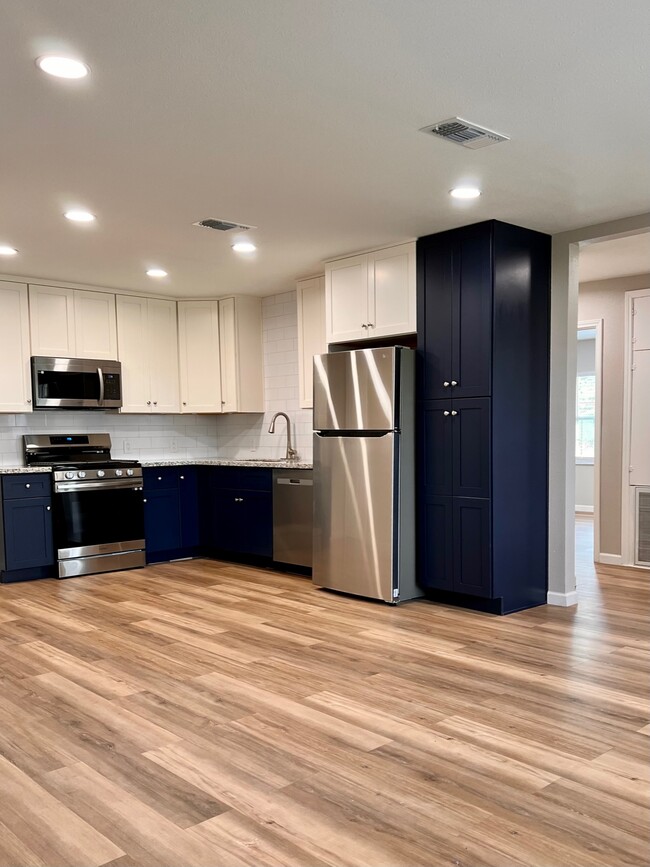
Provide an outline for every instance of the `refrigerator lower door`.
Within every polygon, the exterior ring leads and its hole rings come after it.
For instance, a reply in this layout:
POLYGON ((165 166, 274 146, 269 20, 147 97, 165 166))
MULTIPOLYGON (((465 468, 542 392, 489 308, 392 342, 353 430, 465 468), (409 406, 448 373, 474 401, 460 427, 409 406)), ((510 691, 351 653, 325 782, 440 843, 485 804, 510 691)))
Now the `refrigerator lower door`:
POLYGON ((314 438, 314 544, 312 581, 319 586, 365 597, 394 602, 394 582, 393 549, 395 536, 394 521, 394 450, 398 434, 386 433, 380 436, 321 436, 316 434, 314 438))

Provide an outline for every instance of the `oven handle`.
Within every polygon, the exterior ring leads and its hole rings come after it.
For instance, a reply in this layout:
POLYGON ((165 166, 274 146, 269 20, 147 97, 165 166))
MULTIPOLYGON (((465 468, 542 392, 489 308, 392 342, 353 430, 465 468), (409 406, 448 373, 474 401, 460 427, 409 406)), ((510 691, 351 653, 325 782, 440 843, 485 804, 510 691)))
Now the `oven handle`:
POLYGON ((133 490, 137 491, 143 489, 142 480, 114 479, 116 480, 108 480, 81 482, 75 481, 55 483, 54 489, 55 493, 67 493, 80 492, 90 490, 110 489, 133 490))
POLYGON ((103 371, 101 367, 97 367, 97 371, 99 379, 99 403, 104 404, 105 388, 103 376, 103 371))

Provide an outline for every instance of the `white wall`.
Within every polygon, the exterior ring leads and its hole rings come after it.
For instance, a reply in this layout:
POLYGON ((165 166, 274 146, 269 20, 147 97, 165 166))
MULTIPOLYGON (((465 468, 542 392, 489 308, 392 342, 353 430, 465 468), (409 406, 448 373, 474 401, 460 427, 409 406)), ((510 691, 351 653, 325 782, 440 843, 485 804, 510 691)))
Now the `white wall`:
MULTIPOLYGON (((593 511, 594 503, 594 464, 576 463, 576 472, 575 495, 576 510, 585 511, 593 511)), ((586 339, 577 341, 577 374, 595 374, 595 339, 586 339)))
POLYGON ((299 409, 297 310, 296 291, 265 297, 262 302, 263 344, 265 376, 265 414, 228 415, 217 418, 218 453, 220 457, 232 459, 259 458, 284 459, 286 448, 285 419, 277 420, 275 434, 269 434, 268 429, 273 413, 280 410, 287 412, 291 418, 293 439, 301 460, 312 461, 312 410, 299 409))

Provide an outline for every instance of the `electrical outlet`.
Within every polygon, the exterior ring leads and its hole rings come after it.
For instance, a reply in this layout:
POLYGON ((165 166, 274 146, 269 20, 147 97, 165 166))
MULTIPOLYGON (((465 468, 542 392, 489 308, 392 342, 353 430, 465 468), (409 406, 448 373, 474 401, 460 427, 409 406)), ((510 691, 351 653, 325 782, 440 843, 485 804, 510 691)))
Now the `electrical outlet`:
POLYGON ((124 453, 128 453, 131 452, 131 442, 128 440, 124 440, 123 443, 123 447, 124 453))

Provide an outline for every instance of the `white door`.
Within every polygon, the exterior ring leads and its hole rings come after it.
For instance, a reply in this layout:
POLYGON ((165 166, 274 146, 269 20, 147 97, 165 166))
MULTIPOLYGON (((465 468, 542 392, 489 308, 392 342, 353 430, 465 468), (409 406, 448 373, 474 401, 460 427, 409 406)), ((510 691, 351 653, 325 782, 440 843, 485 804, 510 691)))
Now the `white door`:
POLYGON ((360 255, 328 264, 326 268, 326 338, 328 343, 343 342, 362 339, 368 336, 368 306, 369 264, 367 255, 360 255))
POLYGON ((117 356, 117 340, 115 295, 111 293, 75 290, 74 297, 76 341, 76 356, 83 358, 116 360, 117 356))
POLYGON ((29 285, 30 324, 32 355, 43 356, 76 357, 75 325, 74 294, 73 289, 29 285))
POLYGON ((327 344, 325 330, 325 285, 324 276, 298 282, 297 289, 298 337, 300 407, 311 408, 313 404, 313 356, 327 352, 327 344))
POLYGON ((181 397, 181 411, 195 413, 214 413, 221 412, 221 397, 218 301, 202 301, 178 302, 179 350, 181 397))
POLYGON ((179 377, 177 307, 175 301, 149 299, 148 307, 149 369, 150 373, 152 412, 163 413, 180 413, 180 398, 179 377))
POLYGON ((123 413, 151 413, 152 406, 149 371, 149 352, 147 299, 135 296, 124 296, 118 295, 116 300, 117 315, 118 357, 122 365, 122 377, 123 413))
POLYGON ((368 337, 374 337, 411 333, 416 331, 416 268, 415 243, 409 243, 369 254, 370 289, 369 294, 369 320, 368 337))
POLYGON ((633 352, 633 360, 631 406, 630 461, 631 470, 630 474, 630 485, 637 486, 650 486, 650 349, 633 352))
POLYGON ((238 372, 235 298, 229 298, 219 301, 219 332, 221 379, 221 402, 222 412, 236 412, 238 408, 238 383, 237 378, 238 372))
POLYGON ((21 413, 32 411, 31 392, 29 321, 28 294, 27 285, 11 282, 0 282, 0 412, 21 413))
POLYGON ((633 298, 633 350, 637 351, 644 350, 650 350, 650 295, 633 298))

